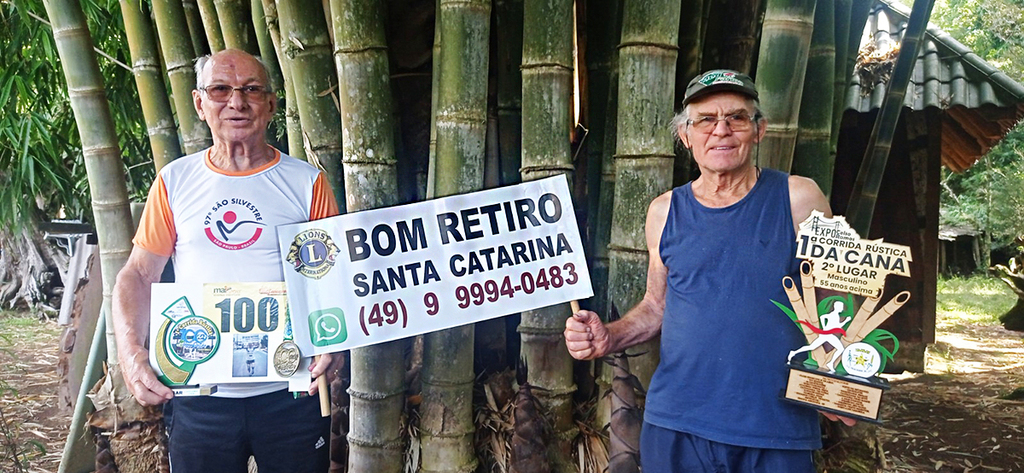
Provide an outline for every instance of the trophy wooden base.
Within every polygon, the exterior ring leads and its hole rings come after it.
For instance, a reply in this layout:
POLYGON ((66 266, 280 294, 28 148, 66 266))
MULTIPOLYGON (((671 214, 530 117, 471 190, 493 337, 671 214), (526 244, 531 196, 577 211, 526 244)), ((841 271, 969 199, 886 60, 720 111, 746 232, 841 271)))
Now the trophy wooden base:
POLYGON ((887 381, 876 376, 867 379, 848 375, 840 375, 821 369, 807 367, 800 363, 789 363, 790 373, 783 399, 820 410, 881 425, 880 410, 882 393, 890 388, 887 381))

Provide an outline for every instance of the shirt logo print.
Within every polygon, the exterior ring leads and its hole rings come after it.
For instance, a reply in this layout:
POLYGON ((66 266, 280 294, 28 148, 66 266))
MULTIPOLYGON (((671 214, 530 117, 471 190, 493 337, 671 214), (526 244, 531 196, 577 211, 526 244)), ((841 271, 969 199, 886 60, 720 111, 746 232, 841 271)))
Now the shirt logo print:
POLYGON ((253 245, 258 241, 266 224, 262 222, 262 216, 256 206, 250 202, 240 198, 233 198, 216 201, 204 220, 206 236, 212 243, 221 248, 229 250, 240 250, 253 245))

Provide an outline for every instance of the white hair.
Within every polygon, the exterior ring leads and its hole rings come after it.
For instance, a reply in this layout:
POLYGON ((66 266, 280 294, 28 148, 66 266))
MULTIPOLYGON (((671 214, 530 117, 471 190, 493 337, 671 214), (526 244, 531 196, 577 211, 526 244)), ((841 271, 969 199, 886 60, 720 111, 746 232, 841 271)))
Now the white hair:
MULTIPOLYGON (((196 90, 203 90, 206 85, 203 73, 205 67, 211 58, 213 56, 208 54, 197 58, 194 63, 194 67, 196 79, 196 90)), ((263 72, 263 76, 267 79, 265 84, 262 85, 269 94, 274 94, 275 92, 271 83, 269 69, 259 56, 252 56, 260 66, 263 72)))

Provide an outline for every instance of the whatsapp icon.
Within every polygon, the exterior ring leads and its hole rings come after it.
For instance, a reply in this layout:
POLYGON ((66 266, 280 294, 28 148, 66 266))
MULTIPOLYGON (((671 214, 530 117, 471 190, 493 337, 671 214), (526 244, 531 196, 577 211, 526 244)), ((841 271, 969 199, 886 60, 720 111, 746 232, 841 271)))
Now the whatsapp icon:
POLYGON ((322 347, 336 344, 344 342, 347 338, 347 331, 343 311, 339 308, 328 308, 310 313, 308 317, 309 328, 311 341, 314 346, 322 347))

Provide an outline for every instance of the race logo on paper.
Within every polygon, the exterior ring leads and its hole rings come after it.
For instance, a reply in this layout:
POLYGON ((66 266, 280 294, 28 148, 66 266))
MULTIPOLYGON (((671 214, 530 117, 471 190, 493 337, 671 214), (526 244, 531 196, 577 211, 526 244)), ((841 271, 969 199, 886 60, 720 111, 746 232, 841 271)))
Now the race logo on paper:
POLYGON ((309 229, 296 235, 289 249, 286 260, 291 263, 297 272, 308 278, 319 279, 326 275, 334 265, 338 254, 340 250, 326 231, 319 229, 309 229))
POLYGON ((313 345, 320 347, 342 343, 347 339, 347 328, 345 323, 344 312, 338 308, 328 308, 310 313, 308 318, 310 338, 313 345))
POLYGON ((209 240, 220 248, 231 250, 240 250, 253 245, 260 237, 266 224, 262 223, 262 216, 258 208, 252 203, 247 200, 236 198, 215 201, 204 219, 205 233, 209 240))
POLYGON ((169 339, 168 345, 172 354, 181 361, 196 364, 204 362, 215 353, 219 345, 219 331, 211 321, 201 316, 189 316, 178 321, 170 330, 168 335, 169 339))

